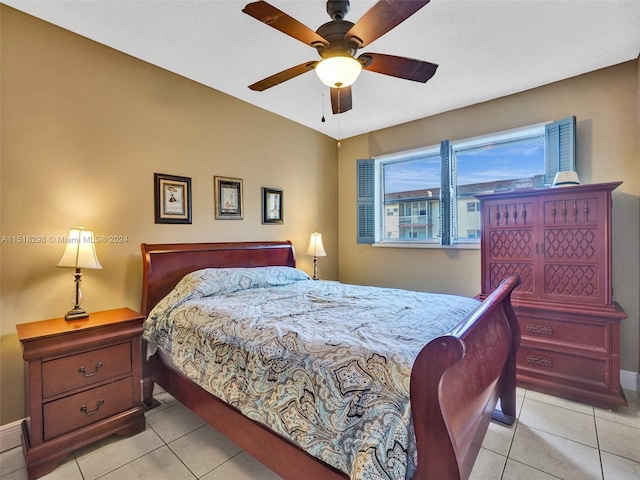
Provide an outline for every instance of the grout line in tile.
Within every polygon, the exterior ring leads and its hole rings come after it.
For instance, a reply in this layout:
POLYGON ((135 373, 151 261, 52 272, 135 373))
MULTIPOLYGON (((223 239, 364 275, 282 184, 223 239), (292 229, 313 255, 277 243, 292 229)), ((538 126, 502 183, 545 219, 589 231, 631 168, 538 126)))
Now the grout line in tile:
POLYGON ((606 421, 631 428, 640 429, 640 426, 636 425, 633 425, 628 422, 618 419, 618 418, 617 414, 620 412, 617 412, 607 411, 613 414, 612 415, 607 417, 600 415, 596 415, 594 414, 595 417, 603 421, 606 421))
POLYGON ((610 452, 606 450, 601 450, 600 453, 602 454, 603 452, 609 455, 617 457, 633 463, 636 464, 640 465, 640 462, 637 461, 633 459, 616 453, 610 452))
POLYGON ((208 475, 212 472, 220 468, 224 465, 243 453, 245 453, 244 449, 239 451, 239 452, 224 461, 206 473, 200 477, 198 478, 203 478, 208 475))
MULTIPOLYGON (((163 444, 154 449, 151 450, 142 455, 128 461, 109 471, 104 473, 96 478, 95 480, 99 480, 101 478, 105 477, 105 476, 115 472, 120 469, 142 458, 147 455, 148 455, 167 445, 163 444)), ((78 468, 81 474, 83 479, 85 478, 83 473, 82 475, 82 469, 78 468)), ((76 462, 77 464, 77 459, 76 462)), ((79 468, 79 463, 78 466, 79 468)))
POLYGON ((596 450, 600 451, 600 447, 595 447, 586 443, 581 442, 577 440, 565 437, 556 433, 550 432, 546 430, 532 426, 526 425, 530 429, 539 432, 574 443, 580 445, 596 450))
POLYGON ((563 405, 545 402, 544 400, 540 400, 536 398, 529 398, 528 401, 533 402, 540 404, 563 409, 563 410, 595 418, 595 414, 592 407, 589 413, 573 409, 563 405))
MULTIPOLYGON (((13 470, 5 472, 0 473, 0 477, 5 477, 10 475, 22 469, 26 468, 23 464, 22 466, 18 466, 13 470)), ((22 450, 21 446, 18 446, 4 451, 0 453, 0 457, 2 455, 7 455, 14 450, 22 450)))
POLYGON ((509 447, 507 451, 506 458, 500 477, 502 480, 506 472, 508 462, 509 462, 511 452, 515 438, 516 433, 520 423, 520 418, 526 397, 527 391, 525 390, 522 396, 522 402, 518 411, 516 405, 516 418, 514 424, 511 428, 513 428, 513 434, 510 441, 509 447))
POLYGON ((599 437, 595 411, 593 413, 593 421, 595 430, 596 440, 596 444, 598 451, 598 455, 600 466, 601 478, 603 479, 605 478, 604 473, 604 468, 602 456, 602 452, 600 444, 600 437, 599 437))
MULTIPOLYGON (((553 432, 551 432, 540 427, 527 425, 528 428, 551 435, 555 437, 564 439, 575 443, 581 445, 597 449, 600 456, 600 447, 598 438, 597 434, 596 419, 595 413, 592 406, 592 413, 588 413, 582 412, 565 407, 561 405, 553 404, 538 400, 534 398, 529 398, 529 401, 533 401, 538 403, 555 407, 560 408, 564 410, 589 417, 591 417, 594 423, 595 430, 596 436, 596 447, 587 443, 582 442, 571 438, 568 438, 553 432)), ((601 463, 601 470, 602 468, 602 461, 601 463)))
POLYGON ((172 449, 171 448, 169 444, 165 444, 165 445, 175 456, 178 460, 189 472, 193 477, 197 479, 201 478, 196 475, 176 452, 172 449))
MULTIPOLYGON (((535 470, 539 472, 544 475, 551 477, 556 478, 560 480, 565 480, 561 478, 563 477, 559 477, 551 473, 544 471, 532 466, 512 458, 507 458, 507 461, 511 460, 512 462, 517 463, 533 470, 535 470)), ((506 470, 506 466, 505 464, 505 468, 506 470)), ((504 473, 503 471, 503 475, 504 477, 504 473)))
POLYGON ((208 425, 205 424, 175 439, 168 443, 162 440, 167 447, 178 459, 193 476, 197 479, 201 478, 205 476, 212 471, 216 469, 215 468, 206 473, 200 477, 197 476, 182 459, 179 454, 172 449, 170 444, 200 429, 204 428, 208 425))

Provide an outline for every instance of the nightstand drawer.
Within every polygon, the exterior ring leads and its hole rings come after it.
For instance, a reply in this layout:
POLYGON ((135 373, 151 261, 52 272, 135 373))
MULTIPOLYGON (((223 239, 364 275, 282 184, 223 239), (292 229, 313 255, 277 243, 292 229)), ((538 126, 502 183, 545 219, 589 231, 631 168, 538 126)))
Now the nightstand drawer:
POLYGON ((98 349, 80 354, 43 362, 42 367, 43 398, 47 398, 52 396, 96 383, 131 372, 131 343, 127 342, 117 345, 98 349))
POLYGON ((44 440, 47 441, 64 434, 96 422, 133 407, 132 402, 133 392, 132 377, 128 378, 67 397, 43 405, 44 440))

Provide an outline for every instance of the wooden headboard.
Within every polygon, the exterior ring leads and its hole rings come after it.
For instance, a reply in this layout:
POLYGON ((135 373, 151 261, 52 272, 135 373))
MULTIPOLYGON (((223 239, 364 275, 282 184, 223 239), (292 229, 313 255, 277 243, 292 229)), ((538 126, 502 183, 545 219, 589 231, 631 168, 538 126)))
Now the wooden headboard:
POLYGON ((253 267, 264 266, 288 266, 295 267, 295 254, 291 241, 273 241, 269 242, 200 243, 184 244, 141 244, 141 249, 143 260, 143 282, 141 306, 141 313, 146 316, 157 303, 168 294, 185 275, 193 271, 205 268, 253 267))

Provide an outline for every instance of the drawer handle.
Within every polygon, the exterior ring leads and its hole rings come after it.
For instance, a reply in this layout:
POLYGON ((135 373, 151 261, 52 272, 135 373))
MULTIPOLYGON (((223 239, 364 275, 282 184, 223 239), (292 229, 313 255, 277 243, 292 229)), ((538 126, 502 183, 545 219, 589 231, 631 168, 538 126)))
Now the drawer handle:
POLYGON ((97 403, 96 405, 96 409, 92 411, 88 411, 86 405, 82 405, 80 408, 80 411, 85 413, 85 414, 89 416, 94 414, 97 413, 100 408, 104 403, 104 399, 100 399, 97 403))
POLYGON ((536 324, 527 324, 526 327, 527 332, 534 334, 549 336, 553 336, 553 331, 552 327, 544 325, 536 324))
POLYGON ((103 366, 102 362, 98 362, 95 367, 95 371, 92 373, 86 373, 86 370, 84 366, 82 367, 80 367, 79 372, 83 374, 86 377, 91 377, 97 374, 99 369, 103 366))
POLYGON ((553 368, 553 362, 551 358, 545 357, 530 354, 526 356, 526 361, 531 364, 547 368, 553 368))

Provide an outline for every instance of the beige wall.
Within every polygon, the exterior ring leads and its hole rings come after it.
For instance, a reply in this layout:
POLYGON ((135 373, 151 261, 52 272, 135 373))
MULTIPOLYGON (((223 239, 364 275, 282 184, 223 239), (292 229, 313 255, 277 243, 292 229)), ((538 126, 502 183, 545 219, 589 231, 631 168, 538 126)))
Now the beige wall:
POLYGON ((407 149, 438 144, 442 139, 456 140, 575 115, 577 119, 577 169, 583 183, 597 183, 622 180, 624 184, 614 192, 614 221, 613 244, 614 299, 620 303, 630 317, 622 323, 622 369, 638 373, 640 336, 639 329, 640 209, 640 130, 639 65, 637 60, 517 94, 344 140, 339 153, 339 179, 340 231, 339 252, 340 280, 344 282, 393 286, 426 291, 438 291, 474 295, 480 291, 480 256, 478 250, 380 248, 356 244, 355 211, 355 160, 407 149))
POLYGON ((127 243, 97 245, 97 253, 104 269, 84 271, 85 308, 90 311, 121 307, 139 308, 141 284, 140 242, 268 240, 292 240, 298 254, 298 266, 311 273, 311 258, 304 256, 311 231, 322 231, 328 255, 318 261, 322 278, 337 278, 337 154, 335 141, 321 134, 213 90, 8 8, 1 6, 1 195, 0 236, 41 235, 48 240, 41 244, 1 243, 0 324, 1 328, 0 425, 23 417, 23 363, 14 325, 63 315, 71 306, 73 279, 70 270, 54 268, 65 247, 47 238, 67 235, 69 228, 82 224, 102 235, 125 235, 127 243), (153 172, 192 177, 193 225, 154 225, 153 172), (215 220, 213 206, 213 175, 243 178, 246 211, 243 221, 215 220), (261 225, 261 186, 284 189, 284 225, 261 225))

